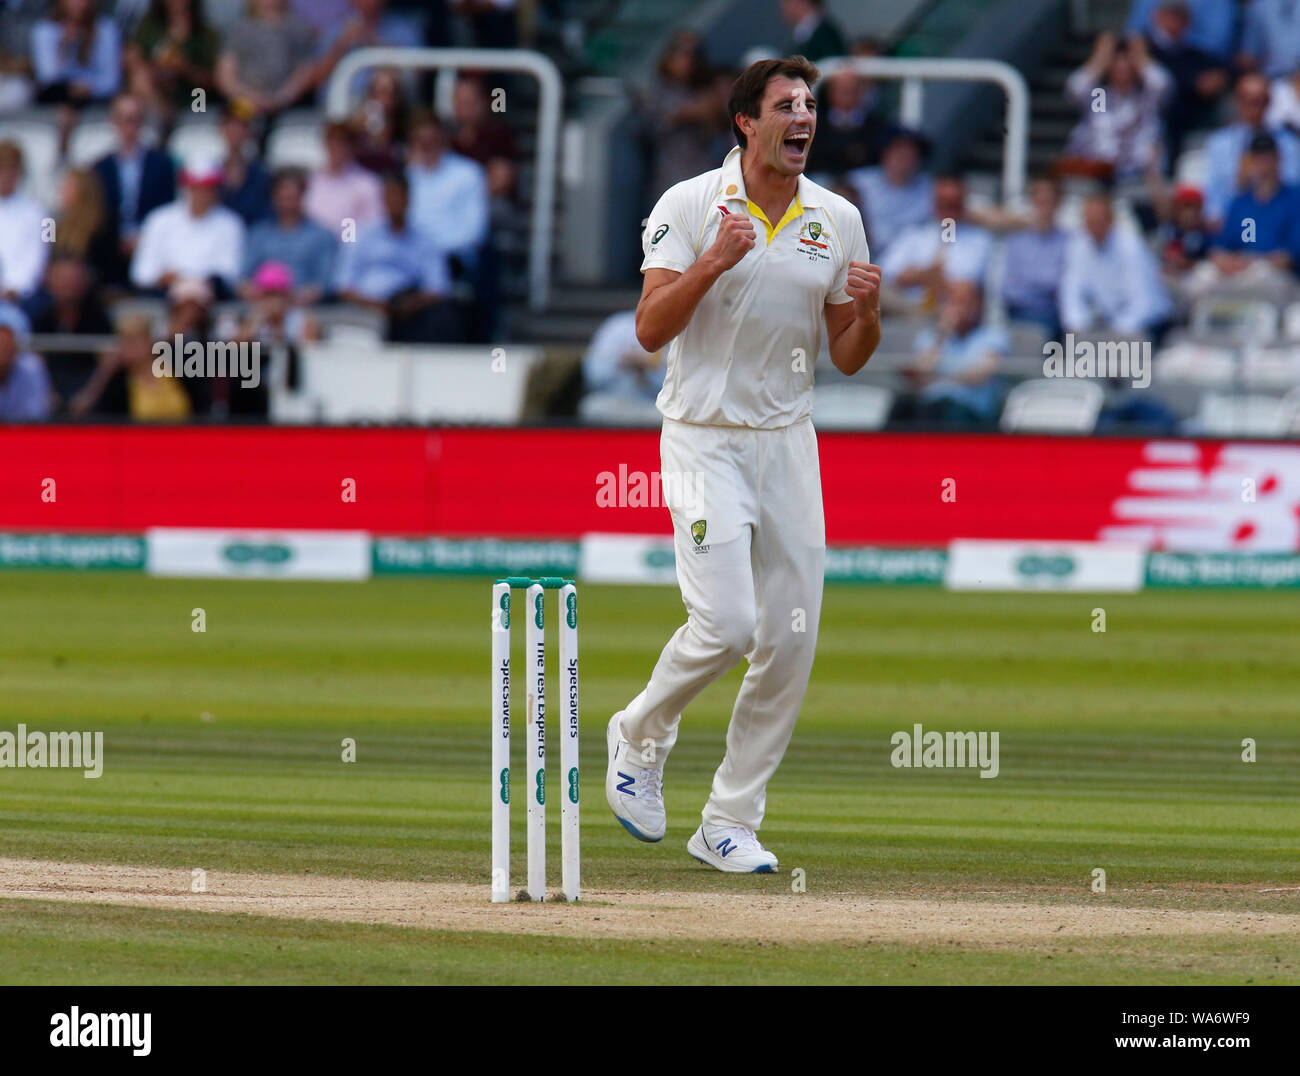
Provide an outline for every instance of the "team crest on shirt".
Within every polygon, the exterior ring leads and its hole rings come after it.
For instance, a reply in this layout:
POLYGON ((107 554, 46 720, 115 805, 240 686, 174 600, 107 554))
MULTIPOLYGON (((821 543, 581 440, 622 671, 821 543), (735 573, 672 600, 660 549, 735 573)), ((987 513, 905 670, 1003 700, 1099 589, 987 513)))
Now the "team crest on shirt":
POLYGON ((702 544, 707 533, 707 522, 704 518, 693 522, 690 526, 690 532, 693 540, 696 546, 695 553, 704 553, 709 550, 709 546, 702 544))
POLYGON ((809 261, 829 260, 828 243, 820 241, 825 230, 821 222, 811 221, 804 224, 801 228, 798 235, 798 249, 809 257, 809 261))

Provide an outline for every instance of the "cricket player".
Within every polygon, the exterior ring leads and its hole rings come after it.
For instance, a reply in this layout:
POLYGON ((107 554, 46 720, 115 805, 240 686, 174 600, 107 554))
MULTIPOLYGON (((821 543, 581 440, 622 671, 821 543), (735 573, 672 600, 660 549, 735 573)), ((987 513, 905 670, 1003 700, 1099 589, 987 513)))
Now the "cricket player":
POLYGON ((701 690, 746 658, 749 664, 730 719, 725 754, 687 852, 705 864, 727 872, 776 872, 778 860, 756 837, 765 813, 766 789, 789 744, 813 664, 823 586, 825 535, 817 443, 810 417, 813 370, 825 322, 832 362, 848 376, 865 365, 880 341, 880 268, 871 264, 861 216, 851 203, 802 176, 816 130, 815 67, 802 57, 757 61, 735 81, 729 104, 737 144, 718 169, 672 186, 655 206, 644 231, 643 291, 636 313, 637 338, 648 352, 669 346, 666 379, 656 405, 662 414, 661 473, 674 527, 677 574, 688 618, 663 649, 646 688, 608 723, 606 796, 615 816, 636 839, 657 843, 667 833, 661 773, 677 737, 682 711, 701 690))

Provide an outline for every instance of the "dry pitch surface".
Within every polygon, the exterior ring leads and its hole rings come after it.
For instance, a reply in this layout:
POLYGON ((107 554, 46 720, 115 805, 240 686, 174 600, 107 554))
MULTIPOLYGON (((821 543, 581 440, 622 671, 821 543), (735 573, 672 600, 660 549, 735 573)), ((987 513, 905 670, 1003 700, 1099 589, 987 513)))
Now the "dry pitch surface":
POLYGON ((725 894, 698 892, 587 891, 581 904, 488 903, 484 886, 288 875, 207 873, 205 893, 192 893, 190 872, 161 868, 0 858, 0 896, 208 912, 239 913, 280 918, 404 926, 435 930, 500 932, 582 938, 723 940, 736 937, 778 943, 857 941, 928 943, 954 939, 995 946, 1071 937, 1170 935, 1300 936, 1300 914, 1257 911, 1218 911, 1128 907, 1105 903, 1105 896, 1090 902, 1030 903, 1011 893, 989 891, 982 899, 890 896, 725 894))

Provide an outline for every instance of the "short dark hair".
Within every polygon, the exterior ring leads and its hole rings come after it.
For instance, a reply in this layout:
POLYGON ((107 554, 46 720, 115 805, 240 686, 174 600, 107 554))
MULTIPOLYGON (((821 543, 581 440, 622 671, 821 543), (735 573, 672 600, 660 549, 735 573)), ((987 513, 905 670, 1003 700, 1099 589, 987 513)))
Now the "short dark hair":
POLYGON ((304 193, 308 183, 308 177, 305 171, 299 167, 286 167, 276 171, 271 177, 270 188, 273 192, 285 183, 292 183, 299 188, 299 193, 304 193))
POLYGON ((733 84, 728 104, 728 114, 731 118, 733 133, 742 151, 747 148, 747 137, 741 130, 736 120, 737 115, 745 115, 756 119, 760 116, 762 102, 768 84, 773 78, 780 77, 804 80, 811 88, 821 76, 818 68, 801 54, 783 59, 768 59, 755 62, 743 71, 733 84))
POLYGON ((412 112, 408 122, 409 130, 413 132, 420 127, 431 126, 441 131, 445 129, 445 125, 437 112, 431 109, 421 108, 412 112))

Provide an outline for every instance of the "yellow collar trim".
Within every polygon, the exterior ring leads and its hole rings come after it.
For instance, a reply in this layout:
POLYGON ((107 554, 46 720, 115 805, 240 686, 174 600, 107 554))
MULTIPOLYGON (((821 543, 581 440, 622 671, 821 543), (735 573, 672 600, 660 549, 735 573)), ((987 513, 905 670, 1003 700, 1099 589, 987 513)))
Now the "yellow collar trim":
POLYGON ((749 213, 762 221, 766 229, 768 246, 785 225, 803 214, 803 207, 797 194, 779 222, 774 227, 762 209, 751 199, 746 200, 749 213))

